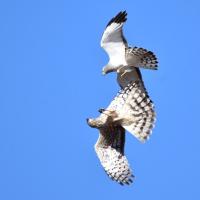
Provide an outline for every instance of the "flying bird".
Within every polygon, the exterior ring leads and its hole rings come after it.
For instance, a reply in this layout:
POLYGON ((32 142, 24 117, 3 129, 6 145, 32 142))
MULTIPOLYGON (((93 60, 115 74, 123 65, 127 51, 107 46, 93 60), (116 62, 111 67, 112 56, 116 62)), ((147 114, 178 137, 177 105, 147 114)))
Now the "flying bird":
POLYGON ((119 12, 115 17, 110 20, 103 34, 101 41, 101 47, 106 51, 109 56, 109 61, 107 65, 102 69, 102 73, 105 74, 116 71, 122 75, 122 76, 127 72, 131 71, 134 67, 139 67, 156 70, 159 67, 157 66, 158 62, 157 59, 154 53, 143 48, 136 47, 129 47, 127 42, 123 34, 123 26, 127 19, 127 15, 126 11, 122 12, 119 12))
POLYGON ((144 142, 148 139, 151 133, 154 126, 155 120, 156 115, 154 109, 154 105, 148 95, 143 83, 143 81, 138 78, 136 79, 131 76, 136 74, 140 77, 140 74, 137 74, 139 72, 131 71, 130 74, 126 73, 124 77, 118 79, 118 82, 122 88, 117 95, 106 109, 99 109, 100 116, 94 119, 87 119, 87 122, 90 127, 99 129, 99 137, 95 145, 95 150, 100 161, 104 169, 109 177, 122 185, 132 183, 134 176, 130 167, 127 159, 124 153, 125 137, 125 129, 129 132, 139 140, 139 141, 144 142))
POLYGON ((99 129, 99 137, 95 145, 95 150, 100 161, 106 173, 112 180, 116 181, 122 185, 133 183, 134 176, 124 152, 125 144, 125 132, 128 131, 140 141, 145 142, 149 137, 155 124, 156 116, 154 105, 147 92, 144 84, 140 70, 140 67, 151 69, 157 69, 157 59, 154 53, 145 49, 136 47, 129 47, 122 31, 123 25, 127 18, 127 14, 125 11, 119 13, 113 18, 109 22, 102 36, 101 45, 108 54, 110 59, 107 65, 102 70, 103 74, 116 71, 117 73, 117 81, 121 89, 106 109, 99 109, 100 115, 96 118, 88 118, 87 122, 90 127, 99 129))

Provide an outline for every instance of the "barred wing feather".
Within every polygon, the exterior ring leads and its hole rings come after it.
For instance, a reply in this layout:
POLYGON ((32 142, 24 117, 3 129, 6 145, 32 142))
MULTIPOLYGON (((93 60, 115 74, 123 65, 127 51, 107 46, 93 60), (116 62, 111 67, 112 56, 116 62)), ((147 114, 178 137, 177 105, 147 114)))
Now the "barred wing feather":
POLYGON ((125 132, 124 128, 120 127, 122 126, 116 126, 118 127, 106 128, 100 129, 100 133, 99 138, 96 144, 95 145, 95 150, 100 161, 104 169, 107 174, 112 180, 116 181, 122 185, 126 184, 130 184, 132 181, 133 176, 127 159, 124 155, 125 132))

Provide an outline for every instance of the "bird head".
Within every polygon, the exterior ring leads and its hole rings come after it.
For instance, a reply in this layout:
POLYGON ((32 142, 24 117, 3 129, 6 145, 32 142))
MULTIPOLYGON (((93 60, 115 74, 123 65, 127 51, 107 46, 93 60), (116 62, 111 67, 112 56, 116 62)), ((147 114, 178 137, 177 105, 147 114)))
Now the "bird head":
POLYGON ((96 126, 95 120, 88 118, 86 120, 88 125, 93 128, 97 127, 96 126))
POLYGON ((115 70, 115 68, 114 67, 110 65, 105 65, 107 66, 104 66, 102 70, 102 74, 105 75, 111 72, 114 72, 115 70))
POLYGON ((95 119, 87 118, 86 120, 88 125, 93 128, 101 128, 105 126, 106 123, 106 119, 108 118, 103 119, 100 117, 99 117, 95 119))

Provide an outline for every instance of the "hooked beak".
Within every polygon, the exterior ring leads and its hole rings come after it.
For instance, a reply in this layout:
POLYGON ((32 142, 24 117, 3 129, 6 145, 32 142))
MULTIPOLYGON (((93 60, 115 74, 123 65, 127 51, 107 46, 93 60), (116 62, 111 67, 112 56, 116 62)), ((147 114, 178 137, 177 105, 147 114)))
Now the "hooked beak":
POLYGON ((90 121, 91 123, 91 119, 87 118, 86 120, 88 125, 91 126, 90 121))
POLYGON ((107 74, 103 71, 102 70, 102 75, 106 75, 107 74))
POLYGON ((104 66, 102 70, 102 75, 106 75, 107 73, 106 68, 104 66))
POLYGON ((105 75, 111 72, 117 71, 115 69, 115 67, 107 65, 104 67, 103 66, 102 73, 104 75, 105 75))
POLYGON ((86 120, 88 125, 92 128, 96 128, 95 123, 94 125, 94 120, 93 119, 87 118, 86 120))

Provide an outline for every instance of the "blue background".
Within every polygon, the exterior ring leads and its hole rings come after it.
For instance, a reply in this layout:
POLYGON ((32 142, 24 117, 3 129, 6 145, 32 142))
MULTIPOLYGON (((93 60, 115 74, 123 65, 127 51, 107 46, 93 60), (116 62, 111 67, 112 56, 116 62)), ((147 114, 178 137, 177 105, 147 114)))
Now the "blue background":
POLYGON ((1 94, 0 105, 0 200, 27 200, 102 199, 146 199, 163 200, 167 199, 200 200, 200 188, 199 184, 200 176, 200 142, 199 117, 200 109, 199 76, 200 30, 199 26, 200 18, 200 4, 198 0, 183 1, 179 0, 160 1, 156 0, 150 1, 94 1, 90 0, 80 1, 49 0, 41 1, 7 1, 0 2, 0 88, 1 94), (129 134, 127 134, 126 153, 136 178, 132 185, 123 187, 112 181, 105 174, 94 151, 93 146, 97 140, 98 134, 97 130, 88 127, 85 118, 90 117, 96 117, 98 108, 107 106, 119 89, 115 74, 101 76, 101 68, 108 62, 108 57, 99 44, 106 23, 121 10, 128 10, 128 20, 124 28, 125 35, 130 44, 150 49, 156 53, 160 63, 158 71, 142 70, 145 83, 151 97, 156 104, 157 118, 156 126, 150 139, 146 144, 142 144, 129 134))

